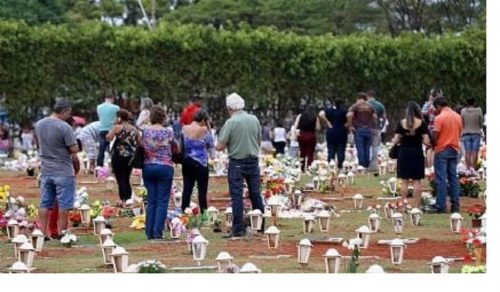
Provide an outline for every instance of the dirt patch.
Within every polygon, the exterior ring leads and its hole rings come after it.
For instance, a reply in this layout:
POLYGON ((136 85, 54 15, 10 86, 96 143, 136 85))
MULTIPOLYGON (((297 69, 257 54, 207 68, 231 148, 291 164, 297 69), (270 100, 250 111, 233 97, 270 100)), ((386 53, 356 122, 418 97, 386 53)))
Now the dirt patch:
MULTIPOLYGON (((468 253, 465 244, 459 241, 455 242, 442 242, 425 239, 421 239, 415 244, 409 244, 404 252, 404 258, 410 260, 431 260, 434 256, 453 257, 461 257, 468 253)), ((335 248, 341 255, 348 256, 353 252, 339 244, 323 243, 315 243, 311 255, 317 257, 324 255, 329 248, 335 248)), ((384 258, 390 258, 390 247, 387 245, 379 245, 371 243, 367 249, 361 249, 361 256, 378 256, 384 258)), ((287 244, 281 249, 284 254, 297 254, 297 246, 287 244)))

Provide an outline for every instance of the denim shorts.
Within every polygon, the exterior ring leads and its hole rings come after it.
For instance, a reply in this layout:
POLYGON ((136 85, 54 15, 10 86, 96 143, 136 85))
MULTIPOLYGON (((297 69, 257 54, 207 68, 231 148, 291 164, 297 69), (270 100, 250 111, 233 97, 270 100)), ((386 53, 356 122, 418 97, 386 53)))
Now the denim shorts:
POLYGON ((466 134, 462 136, 461 140, 463 144, 464 148, 466 152, 472 151, 476 152, 479 151, 481 139, 481 135, 479 134, 466 134))
POLYGON ((57 199, 58 207, 63 210, 74 209, 74 198, 76 189, 74 176, 59 176, 41 175, 41 197, 40 208, 44 209, 48 209, 52 208, 56 199, 57 199))

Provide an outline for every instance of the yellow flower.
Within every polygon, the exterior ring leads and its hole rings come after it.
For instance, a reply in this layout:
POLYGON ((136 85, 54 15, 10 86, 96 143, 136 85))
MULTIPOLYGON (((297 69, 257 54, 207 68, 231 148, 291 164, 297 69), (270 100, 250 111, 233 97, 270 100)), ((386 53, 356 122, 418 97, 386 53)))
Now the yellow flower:
POLYGON ((6 197, 7 197, 5 192, 1 191, 0 192, 0 202, 4 202, 5 199, 6 201, 6 197))
POLYGON ((145 215, 140 215, 135 217, 133 222, 132 223, 129 227, 130 228, 134 228, 138 230, 139 229, 144 229, 145 227, 145 215))
POLYGON ((10 185, 5 185, 4 188, 4 189, 7 193, 10 189, 10 185))

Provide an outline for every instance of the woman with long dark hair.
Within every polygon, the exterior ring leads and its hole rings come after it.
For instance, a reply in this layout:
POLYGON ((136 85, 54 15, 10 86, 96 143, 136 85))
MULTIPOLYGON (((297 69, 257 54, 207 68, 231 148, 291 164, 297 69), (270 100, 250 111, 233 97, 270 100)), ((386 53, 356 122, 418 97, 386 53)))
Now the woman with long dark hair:
POLYGON ((119 188, 119 196, 121 201, 121 205, 124 205, 127 200, 131 198, 132 194, 132 190, 130 182, 130 178, 132 167, 129 163, 133 156, 140 139, 140 132, 131 123, 132 116, 130 112, 124 109, 120 109, 117 113, 117 120, 115 125, 106 136, 107 141, 111 141, 116 137, 115 141, 112 146, 111 155, 112 168, 119 188))
POLYGON ((316 137, 315 132, 320 129, 320 124, 316 108, 314 105, 307 105, 305 109, 297 118, 295 122, 296 128, 299 130, 298 135, 299 149, 300 153, 300 157, 302 161, 302 171, 305 171, 314 159, 314 154, 316 143, 316 137))
POLYGON ((425 164, 422 144, 430 145, 430 140, 427 125, 424 121, 422 113, 418 104, 413 101, 409 101, 405 114, 405 119, 401 120, 397 127, 395 135, 393 139, 393 144, 399 144, 400 148, 397 163, 397 177, 402 179, 401 196, 403 199, 407 199, 409 179, 413 181, 413 193, 415 200, 415 206, 420 209, 421 185, 421 181, 425 176, 425 164))

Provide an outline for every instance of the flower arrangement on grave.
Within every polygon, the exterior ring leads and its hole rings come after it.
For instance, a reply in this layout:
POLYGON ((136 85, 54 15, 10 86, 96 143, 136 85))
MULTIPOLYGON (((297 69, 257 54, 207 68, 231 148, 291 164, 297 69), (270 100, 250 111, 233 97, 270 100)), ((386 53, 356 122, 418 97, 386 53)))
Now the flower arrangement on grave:
POLYGON ((462 237, 462 241, 466 244, 468 254, 464 256, 464 263, 472 263, 472 256, 475 256, 476 261, 476 265, 480 265, 482 258, 483 245, 486 243, 486 234, 481 232, 477 229, 469 229, 463 228, 459 231, 462 237))
POLYGON ((6 231, 6 227, 8 222, 8 219, 4 217, 3 213, 2 212, 1 210, 0 212, 0 231, 4 233, 5 235, 6 231))
POLYGON ((459 171, 458 173, 460 189, 460 194, 463 196, 471 197, 473 198, 477 198, 482 191, 482 189, 480 185, 479 186, 478 178, 473 170, 467 170, 465 171, 459 171))
POLYGON ((147 189, 144 187, 139 187, 138 189, 137 187, 135 193, 138 199, 139 198, 143 201, 141 202, 146 202, 147 200, 147 189))
MULTIPOLYGON (((381 191, 383 196, 389 197, 393 197, 393 194, 391 193, 388 181, 382 180, 380 183, 382 187, 381 191)), ((401 191, 402 181, 400 180, 399 179, 396 185, 396 194, 401 194, 401 191)), ((413 197, 413 189, 409 187, 408 190, 408 197, 413 197)))
POLYGON ((138 271, 138 273, 165 273, 166 271, 166 266, 161 262, 157 260, 148 260, 141 262, 137 265, 138 271))
POLYGON ((462 265, 461 273, 469 274, 474 273, 486 273, 486 267, 483 265, 476 266, 468 265, 464 265, 463 267, 462 265))
POLYGON ((9 196, 10 185, 4 185, 4 186, 0 186, 0 204, 2 204, 6 203, 9 196))
POLYGON ((133 221, 129 227, 137 230, 144 229, 145 227, 145 214, 143 214, 135 217, 133 221))
POLYGON ((184 214, 181 217, 181 222, 183 222, 187 230, 198 229, 202 226, 204 222, 207 222, 208 218, 206 214, 200 212, 200 208, 198 206, 194 206, 191 208, 189 207, 184 210, 184 214))
POLYGON ((273 195, 277 195, 283 193, 285 190, 284 179, 282 178, 270 178, 266 183, 266 187, 263 193, 266 199, 273 195))
POLYGON ((480 218, 486 211, 486 207, 480 204, 474 204, 474 205, 470 207, 467 211, 468 215, 474 219, 480 219, 480 218))
POLYGON ((378 204, 374 206, 370 205, 366 208, 366 212, 367 211, 371 214, 376 214, 381 215, 381 210, 382 206, 378 204))
POLYGON ((77 236, 73 234, 68 230, 64 231, 63 232, 63 236, 60 241, 64 246, 70 248, 77 240, 77 236))
POLYGON ((73 227, 78 227, 81 222, 81 215, 79 210, 71 210, 68 214, 68 219, 73 227))
POLYGON ((423 192, 421 195, 421 203, 422 209, 426 210, 427 209, 432 205, 435 203, 435 199, 433 198, 432 194, 431 194, 427 192, 423 192))
POLYGON ((98 216, 101 215, 102 211, 102 202, 99 200, 97 200, 91 203, 91 208, 90 213, 91 219, 93 219, 98 216))

